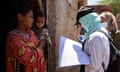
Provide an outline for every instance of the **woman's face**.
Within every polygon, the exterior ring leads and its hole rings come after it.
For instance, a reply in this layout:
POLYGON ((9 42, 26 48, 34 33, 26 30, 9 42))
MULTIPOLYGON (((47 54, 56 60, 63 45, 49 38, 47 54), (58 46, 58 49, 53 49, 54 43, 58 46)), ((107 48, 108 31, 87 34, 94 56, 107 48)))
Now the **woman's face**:
POLYGON ((21 25, 28 29, 30 29, 32 26, 34 20, 33 17, 33 13, 31 9, 26 15, 21 15, 20 20, 21 23, 23 24, 21 25))
POLYGON ((36 22, 36 24, 38 28, 42 28, 44 26, 45 22, 45 18, 43 17, 37 17, 36 22))

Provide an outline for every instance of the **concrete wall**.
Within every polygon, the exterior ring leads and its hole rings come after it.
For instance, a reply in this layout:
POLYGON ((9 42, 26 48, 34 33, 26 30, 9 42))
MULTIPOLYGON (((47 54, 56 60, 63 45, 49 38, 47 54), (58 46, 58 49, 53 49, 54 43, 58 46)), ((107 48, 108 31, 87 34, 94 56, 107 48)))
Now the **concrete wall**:
MULTIPOLYGON (((58 54, 59 44, 59 40, 61 35, 65 36, 74 40, 77 40, 77 36, 79 33, 79 29, 77 29, 74 25, 77 11, 78 7, 78 0, 47 0, 47 21, 50 34, 51 37, 53 42, 53 47, 49 48, 49 64, 48 62, 49 66, 48 64, 49 70, 49 72, 81 72, 79 71, 80 67, 79 66, 75 66, 64 68, 58 68, 58 54)), ((81 4, 80 5, 84 3, 82 3, 84 0, 79 2, 81 2, 81 4)))

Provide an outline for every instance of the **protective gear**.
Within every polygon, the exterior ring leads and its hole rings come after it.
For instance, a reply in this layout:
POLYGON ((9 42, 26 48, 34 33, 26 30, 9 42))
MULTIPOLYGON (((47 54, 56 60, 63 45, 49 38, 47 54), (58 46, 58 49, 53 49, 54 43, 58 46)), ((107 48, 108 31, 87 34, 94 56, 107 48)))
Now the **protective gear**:
POLYGON ((87 32, 85 35, 85 39, 87 39, 91 33, 95 32, 93 31, 100 27, 101 20, 98 14, 94 12, 90 13, 88 13, 88 14, 84 16, 79 19, 79 24, 80 22, 82 26, 87 32))
POLYGON ((106 22, 102 23, 101 22, 101 26, 105 28, 109 27, 108 26, 108 23, 106 22))

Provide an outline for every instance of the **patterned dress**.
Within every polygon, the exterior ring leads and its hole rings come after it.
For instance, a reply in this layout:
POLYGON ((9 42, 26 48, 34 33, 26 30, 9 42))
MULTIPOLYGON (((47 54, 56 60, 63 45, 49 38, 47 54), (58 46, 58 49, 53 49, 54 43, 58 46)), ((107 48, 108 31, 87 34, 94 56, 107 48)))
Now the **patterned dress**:
POLYGON ((32 30, 31 32, 30 30, 29 34, 25 34, 21 32, 16 29, 8 33, 6 44, 6 69, 7 71, 5 72, 46 72, 46 62, 45 62, 42 48, 40 48, 39 44, 40 44, 37 39, 32 30))

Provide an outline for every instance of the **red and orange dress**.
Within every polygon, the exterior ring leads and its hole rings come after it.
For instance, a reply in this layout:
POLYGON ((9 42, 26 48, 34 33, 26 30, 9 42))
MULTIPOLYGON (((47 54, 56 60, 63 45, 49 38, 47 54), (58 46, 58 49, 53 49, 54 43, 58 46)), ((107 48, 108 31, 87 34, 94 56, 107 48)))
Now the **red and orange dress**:
POLYGON ((5 72, 46 72, 46 62, 45 62, 42 48, 40 48, 39 43, 36 37, 32 31, 29 32, 29 34, 25 34, 16 29, 8 33, 6 45, 6 69, 7 71, 5 72))

